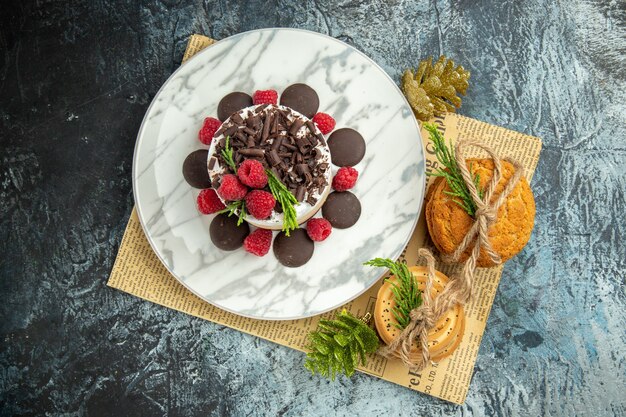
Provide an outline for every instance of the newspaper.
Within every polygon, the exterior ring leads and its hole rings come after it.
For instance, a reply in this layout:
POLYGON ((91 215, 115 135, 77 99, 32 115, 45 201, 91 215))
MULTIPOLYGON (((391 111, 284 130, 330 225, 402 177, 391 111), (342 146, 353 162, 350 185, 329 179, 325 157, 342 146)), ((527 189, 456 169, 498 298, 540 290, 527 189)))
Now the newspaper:
MULTIPOLYGON (((267 321, 245 318, 219 309, 192 294, 168 272, 151 249, 142 229, 135 208, 133 210, 107 285, 164 306, 263 338, 304 352, 307 333, 315 329, 320 317, 333 317, 337 310, 322 315, 304 319, 285 321, 267 321)), ((502 266, 489 269, 478 269, 476 273, 474 299, 465 307, 466 327, 461 344, 450 357, 428 367, 420 373, 410 372, 398 359, 388 359, 374 354, 369 357, 367 366, 359 369, 360 371, 460 405, 465 401, 484 329, 502 273, 502 266)), ((541 146, 540 139, 455 114, 448 114, 433 120, 439 127, 447 140, 454 141, 461 138, 478 138, 503 156, 514 157, 525 166, 529 182, 537 165, 541 146)), ((410 265, 416 265, 418 247, 433 247, 429 240, 423 211, 416 229, 401 257, 410 265)), ((346 308, 358 317, 373 311, 377 292, 382 284, 383 276, 379 282, 359 297, 341 308, 346 308)), ((184 60, 213 43, 212 39, 194 34, 190 39, 184 60)), ((422 130, 427 161, 427 171, 437 167, 426 130, 422 130)), ((447 274, 452 274, 461 267, 439 264, 437 268, 447 274)), ((468 149, 468 156, 480 156, 472 153, 468 149)))

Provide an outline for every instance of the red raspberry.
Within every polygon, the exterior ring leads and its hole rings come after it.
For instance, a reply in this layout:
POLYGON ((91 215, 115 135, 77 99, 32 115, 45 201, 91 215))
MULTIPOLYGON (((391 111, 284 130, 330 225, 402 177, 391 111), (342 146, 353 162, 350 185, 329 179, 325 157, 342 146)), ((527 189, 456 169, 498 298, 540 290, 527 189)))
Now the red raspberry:
POLYGON ((215 133, 219 128, 221 126, 222 122, 215 118, 211 117, 207 117, 204 121, 203 125, 198 134, 199 139, 202 143, 206 145, 210 145, 215 133))
POLYGON ((273 234, 271 230, 263 229, 259 228, 255 230, 244 239, 244 249, 248 252, 260 257, 266 255, 269 251, 271 245, 272 239, 273 234))
POLYGON ((224 200, 229 201, 236 201, 241 200, 245 197, 248 192, 248 188, 240 182, 236 175, 231 174, 227 174, 222 177, 220 186, 217 191, 217 192, 224 200))
POLYGON ((306 227, 307 233, 310 238, 314 241, 320 242, 325 240, 332 232, 332 228, 331 223, 327 220, 323 218, 313 218, 308 221, 306 227))
POLYGON ((251 215, 260 220, 267 219, 271 214, 276 203, 274 196, 270 192, 259 190, 252 190, 246 197, 245 201, 247 210, 251 215))
POLYGON ((262 163, 256 160, 248 159, 243 161, 243 162, 238 169, 237 174, 242 183, 250 187, 259 189, 264 188, 267 184, 268 178, 262 163))
POLYGON ((276 90, 256 90, 253 95, 253 105, 266 104, 271 104, 276 105, 278 100, 278 94, 276 90))
POLYGON ((343 167, 338 170, 332 181, 332 186, 335 190, 340 192, 348 190, 354 187, 358 177, 358 171, 351 167, 343 167))
POLYGON ((225 208, 225 206, 217 194, 214 189, 205 189, 200 192, 197 198, 197 206, 199 211, 203 214, 211 214, 219 211, 225 208))
POLYGON ((322 134, 327 134, 331 132, 335 127, 336 123, 334 119, 329 115, 325 113, 320 112, 314 115, 312 120, 318 127, 322 134))

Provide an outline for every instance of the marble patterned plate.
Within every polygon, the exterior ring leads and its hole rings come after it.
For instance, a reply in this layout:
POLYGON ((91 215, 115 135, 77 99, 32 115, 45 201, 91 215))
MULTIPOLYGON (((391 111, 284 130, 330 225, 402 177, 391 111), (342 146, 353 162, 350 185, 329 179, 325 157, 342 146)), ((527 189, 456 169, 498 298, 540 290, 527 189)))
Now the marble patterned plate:
POLYGON ((345 43, 317 33, 292 29, 263 29, 239 34, 221 41, 199 53, 177 70, 160 89, 147 111, 138 135, 133 164, 133 188, 140 221, 155 252, 170 272, 189 290, 219 308, 244 316, 261 319, 297 319, 323 313, 350 301, 373 285, 381 275, 380 269, 362 266, 363 262, 375 257, 398 258, 415 228, 424 196, 425 162, 418 126, 405 99, 391 78, 368 57, 345 43), (205 116, 216 116, 218 103, 223 96, 233 91, 252 92, 257 89, 275 89, 280 92, 295 82, 304 82, 316 90, 320 99, 320 110, 330 114, 337 120, 337 128, 350 127, 360 132, 367 142, 366 156, 356 167, 361 175, 353 191, 362 203, 362 214, 355 226, 344 230, 335 229, 326 241, 316 245, 313 257, 306 265, 293 269, 280 266, 272 252, 260 259, 241 250, 223 252, 210 242, 209 225, 214 216, 202 216, 197 211, 195 201, 198 191, 185 184, 181 170, 183 160, 191 152, 202 147, 196 136, 205 116))

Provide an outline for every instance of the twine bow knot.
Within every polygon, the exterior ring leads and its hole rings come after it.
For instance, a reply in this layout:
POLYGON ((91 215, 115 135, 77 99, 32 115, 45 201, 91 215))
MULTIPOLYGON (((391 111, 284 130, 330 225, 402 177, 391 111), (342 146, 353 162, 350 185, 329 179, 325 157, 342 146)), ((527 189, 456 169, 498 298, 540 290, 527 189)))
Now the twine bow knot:
POLYGON ((502 161, 493 149, 476 141, 457 141, 455 148, 455 158, 461 174, 476 208, 474 222, 452 255, 445 260, 457 262, 465 251, 471 247, 470 255, 465 262, 461 274, 450 280, 437 298, 433 300, 431 294, 432 286, 435 276, 435 261, 431 252, 423 248, 419 249, 418 255, 426 260, 428 275, 426 281, 426 287, 422 293, 422 304, 410 312, 411 321, 403 331, 387 346, 382 348, 379 353, 385 356, 397 353, 409 369, 419 371, 425 368, 431 360, 428 343, 428 331, 433 328, 440 317, 457 304, 463 305, 469 301, 472 295, 473 274, 482 249, 496 265, 501 263, 501 256, 492 248, 487 231, 497 220, 498 211, 524 174, 523 165, 512 159, 505 159, 514 166, 514 173, 496 199, 492 202, 494 192, 502 177, 502 161), (467 146, 479 147, 487 153, 494 162, 494 174, 487 184, 481 196, 468 169, 464 151, 467 146), (417 344, 420 354, 418 359, 411 358, 411 352, 414 340, 417 344))
POLYGON ((476 218, 479 219, 483 219, 483 217, 486 221, 487 225, 489 225, 494 224, 497 219, 497 212, 490 207, 483 204, 481 204, 477 209, 475 213, 476 218))
POLYGON ((423 321, 423 322, 427 328, 432 328, 435 324, 431 317, 423 310, 415 309, 413 309, 410 313, 410 318, 414 321, 423 321))

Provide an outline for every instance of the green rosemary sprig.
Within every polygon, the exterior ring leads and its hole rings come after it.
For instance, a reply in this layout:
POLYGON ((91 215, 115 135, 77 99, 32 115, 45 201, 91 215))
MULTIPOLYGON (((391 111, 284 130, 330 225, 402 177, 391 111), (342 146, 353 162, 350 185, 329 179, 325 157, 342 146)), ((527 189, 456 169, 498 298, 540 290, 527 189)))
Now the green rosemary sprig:
POLYGON ((410 312, 422 304, 422 292, 419 290, 417 282, 405 263, 399 261, 395 262, 390 259, 384 258, 375 258, 363 264, 376 267, 388 268, 392 274, 396 276, 398 283, 390 282, 391 288, 396 305, 391 311, 397 322, 396 327, 403 330, 410 322, 410 312))
POLYGON ((230 145, 230 137, 226 136, 224 149, 220 152, 225 161, 233 170, 236 175, 237 173, 237 168, 233 158, 233 151, 231 146, 230 145))
POLYGON ((366 355, 374 352, 378 349, 379 341, 377 335, 365 322, 355 317, 344 309, 342 312, 338 313, 334 320, 320 319, 317 330, 309 333, 307 349, 309 350, 304 366, 313 374, 317 373, 333 380, 338 373, 343 373, 349 377, 354 374, 356 368, 359 364, 366 365, 366 355))
POLYGON ((268 184, 271 192, 275 198, 281 205, 284 215, 283 226, 283 230, 287 236, 290 236, 290 231, 298 228, 297 217, 296 211, 293 205, 298 204, 297 199, 275 175, 270 169, 265 169, 268 177, 268 184))
MULTIPOLYGON (((433 142, 435 155, 439 161, 446 169, 438 169, 433 172, 427 172, 427 175, 445 178, 449 187, 453 191, 445 191, 445 193, 453 198, 452 200, 464 209, 470 216, 474 216, 477 208, 472 198, 455 159, 453 148, 447 146, 443 137, 435 125, 425 122, 424 127, 429 133, 429 139, 433 142)), ((483 198, 483 191, 479 186, 480 178, 478 174, 474 174, 473 179, 474 183, 478 191, 479 197, 483 198)), ((473 172, 472 167, 470 164, 470 174, 473 172)))
POLYGON ((246 205, 244 200, 235 201, 231 202, 223 209, 217 212, 217 214, 228 213, 228 217, 232 216, 233 214, 237 214, 238 217, 237 226, 241 225, 245 219, 247 215, 246 205))

